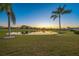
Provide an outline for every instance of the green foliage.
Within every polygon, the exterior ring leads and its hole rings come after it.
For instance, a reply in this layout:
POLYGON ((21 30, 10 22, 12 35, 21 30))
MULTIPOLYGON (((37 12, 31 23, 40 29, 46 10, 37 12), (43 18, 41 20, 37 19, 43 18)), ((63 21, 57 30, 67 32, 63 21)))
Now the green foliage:
POLYGON ((59 6, 55 11, 52 11, 52 16, 50 17, 54 19, 55 20, 58 16, 59 18, 59 14, 60 15, 71 13, 71 10, 67 9, 68 10, 65 9, 66 5, 63 5, 63 7, 59 6))
POLYGON ((78 34, 79 36, 79 30, 75 30, 71 29, 70 31, 74 33, 74 34, 78 34))
POLYGON ((75 32, 73 31, 76 31, 71 29, 70 31, 75 32))
POLYGON ((25 34, 28 34, 30 32, 26 31, 25 30, 25 34))
POLYGON ((1 12, 5 11, 7 14, 8 17, 9 15, 11 19, 13 24, 16 24, 16 19, 14 13, 12 9, 12 7, 10 3, 0 3, 0 12, 1 12))
POLYGON ((72 31, 75 33, 73 34, 78 34, 79 36, 79 31, 77 30, 72 31))
POLYGON ((24 34, 28 34, 30 32, 28 31, 23 31, 20 33, 24 34))

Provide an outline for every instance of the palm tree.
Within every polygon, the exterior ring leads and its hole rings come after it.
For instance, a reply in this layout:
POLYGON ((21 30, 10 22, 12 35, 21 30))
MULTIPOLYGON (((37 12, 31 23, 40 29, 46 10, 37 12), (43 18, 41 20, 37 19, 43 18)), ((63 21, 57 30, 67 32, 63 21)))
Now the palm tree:
POLYGON ((67 9, 65 9, 66 5, 62 6, 64 7, 59 6, 55 11, 52 11, 52 16, 49 18, 53 18, 54 21, 56 18, 59 18, 59 29, 61 32, 61 16, 65 14, 71 13, 71 10, 67 9))
POLYGON ((10 34, 11 30, 10 25, 11 20, 13 24, 16 24, 16 21, 15 16, 12 9, 12 4, 6 3, 1 3, 0 6, 0 12, 1 12, 5 11, 8 17, 8 32, 10 37, 10 34))

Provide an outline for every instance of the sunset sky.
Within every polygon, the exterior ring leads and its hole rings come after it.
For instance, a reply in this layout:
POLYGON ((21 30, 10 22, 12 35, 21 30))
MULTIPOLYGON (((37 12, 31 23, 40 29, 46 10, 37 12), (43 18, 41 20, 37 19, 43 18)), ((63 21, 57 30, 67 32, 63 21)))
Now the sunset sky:
MULTIPOLYGON (((62 3, 63 4, 55 3, 48 3, 50 4, 46 3, 21 3, 23 4, 19 3, 15 3, 17 4, 13 4, 12 7, 16 17, 16 26, 26 25, 38 27, 44 27, 49 28, 47 27, 52 28, 50 27, 55 28, 59 27, 58 26, 58 17, 54 22, 52 18, 51 20, 50 17, 52 14, 51 12, 55 10, 59 5, 63 6, 64 4, 62 3)), ((72 11, 72 13, 70 14, 66 14, 61 17, 61 19, 62 27, 75 26, 79 26, 79 4, 76 3, 76 4, 66 4, 67 5, 66 8, 67 9, 71 9, 72 11)), ((7 21, 7 16, 5 12, 1 12, 3 13, 0 13, 0 26, 7 26, 8 20, 7 21)))

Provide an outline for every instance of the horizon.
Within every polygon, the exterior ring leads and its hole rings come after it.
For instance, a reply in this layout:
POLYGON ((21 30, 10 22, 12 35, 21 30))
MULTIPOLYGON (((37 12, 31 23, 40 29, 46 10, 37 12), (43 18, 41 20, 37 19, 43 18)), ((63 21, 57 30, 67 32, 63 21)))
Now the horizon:
MULTIPOLYGON (((53 19, 50 19, 51 14, 52 10, 53 12, 60 4, 61 6, 65 4, 61 3, 13 3, 12 7, 15 15, 16 17, 16 25, 12 25, 11 23, 11 26, 18 26, 25 25, 35 27, 37 27, 44 28, 42 27, 47 28, 58 28, 58 17, 54 22, 53 19)), ((79 25, 79 19, 78 21, 79 17, 78 18, 79 14, 79 11, 78 13, 79 7, 78 9, 79 4, 77 3, 78 4, 70 3, 66 3, 67 7, 66 5, 66 9, 71 9, 72 11, 72 13, 70 14, 66 14, 61 17, 61 20, 62 28, 69 27, 78 27, 79 25)), ((0 26, 7 26, 5 27, 9 26, 7 24, 8 22, 7 17, 5 12, 1 13, 0 14, 0 26)))
MULTIPOLYGON (((39 27, 26 25, 25 26, 36 28, 40 28, 43 29, 41 28, 52 29, 60 29, 57 27, 54 28, 50 27, 39 27)), ((19 28, 24 25, 19 25, 21 26, 10 26, 14 28, 20 27, 19 28)), ((72 26, 70 27, 68 28, 79 28, 79 26, 72 26)), ((9 27, 7 26, 0 26, 0 27, 7 28, 9 27)), ((68 27, 62 27, 62 29, 67 29, 68 27)))

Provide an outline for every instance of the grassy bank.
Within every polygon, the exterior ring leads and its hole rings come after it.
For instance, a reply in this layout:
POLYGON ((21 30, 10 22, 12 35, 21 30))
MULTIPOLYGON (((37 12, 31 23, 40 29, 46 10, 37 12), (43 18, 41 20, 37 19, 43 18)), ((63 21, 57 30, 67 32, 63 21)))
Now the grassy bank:
POLYGON ((32 35, 28 36, 30 35, 25 36, 25 35, 20 36, 16 36, 16 38, 14 39, 0 39, 0 55, 79 55, 79 35, 74 34, 70 32, 66 32, 68 33, 57 35, 38 35, 34 36, 32 35))

